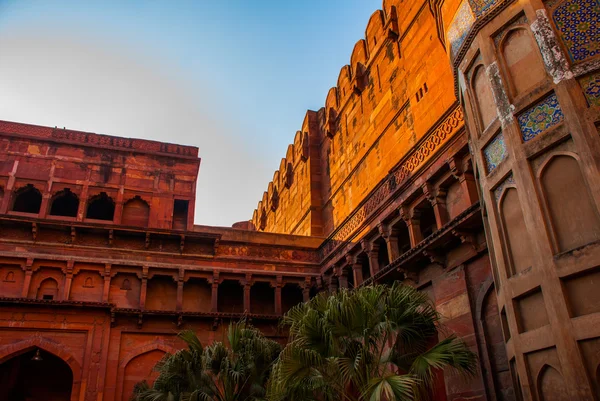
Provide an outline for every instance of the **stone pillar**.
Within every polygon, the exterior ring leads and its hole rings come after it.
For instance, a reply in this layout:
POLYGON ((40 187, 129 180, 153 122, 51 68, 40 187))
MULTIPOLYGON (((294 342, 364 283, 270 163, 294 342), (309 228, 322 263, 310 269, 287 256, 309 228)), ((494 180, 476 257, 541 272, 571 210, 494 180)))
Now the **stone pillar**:
POLYGON ((449 221, 449 217, 446 204, 446 196, 447 192, 444 188, 435 187, 429 183, 425 183, 422 188, 425 196, 430 202, 433 208, 436 220, 436 225, 439 230, 442 227, 449 221))
POLYGON ((102 302, 107 303, 108 303, 109 299, 110 286, 111 278, 111 264, 105 264, 105 268, 103 276, 104 276, 104 284, 103 291, 102 302))
POLYGON ((88 195, 89 187, 87 181, 83 186, 79 200, 80 200, 76 219, 77 221, 81 221, 85 218, 86 210, 88 199, 88 195))
POLYGON ((117 194, 117 198, 115 202, 115 209, 113 219, 113 223, 118 224, 122 223, 121 222, 122 215, 123 211, 124 199, 124 186, 120 184, 119 190, 117 194))
POLYGON ((65 270, 63 270, 63 273, 65 273, 65 277, 63 289, 63 292, 61 300, 65 300, 65 301, 69 299, 70 291, 72 283, 73 277, 73 273, 74 261, 70 260, 68 262, 67 260, 67 265, 65 270))
POLYGON ((216 272, 213 272, 213 276, 211 284, 212 284, 211 301, 211 312, 218 312, 218 296, 219 276, 219 272, 214 271, 216 272))
POLYGON ((328 287, 328 291, 330 295, 331 295, 337 292, 338 288, 338 282, 337 277, 333 274, 327 278, 328 287))
POLYGON ((398 234, 399 234, 397 229, 393 229, 391 225, 380 223, 378 226, 379 233, 385 241, 387 246, 388 256, 390 263, 392 262, 400 256, 398 241, 398 234))
POLYGON ((348 288, 348 280, 347 271, 341 267, 336 269, 337 270, 335 274, 337 275, 338 279, 339 288, 348 288))
POLYGON ((251 293, 252 279, 251 274, 247 274, 244 280, 240 280, 243 287, 244 294, 243 298, 243 302, 244 312, 246 313, 250 313, 251 309, 251 296, 250 298, 251 293))
POLYGON ((369 262, 371 276, 374 276, 379 270, 379 264, 378 257, 379 245, 374 243, 370 241, 362 240, 361 245, 363 250, 366 254, 369 262))
POLYGON ((7 213, 13 194, 15 180, 15 176, 19 162, 18 160, 14 160, 11 172, 9 172, 9 176, 7 184, 4 193, 4 197, 0 205, 0 214, 7 213))
POLYGON ((407 225, 410 239, 411 247, 414 247, 422 241, 423 239, 420 226, 420 211, 417 209, 403 206, 400 210, 401 216, 407 225))
POLYGON ((281 295, 283 283, 282 282, 282 276, 278 276, 276 277, 275 288, 275 314, 277 315, 281 315, 282 313, 282 300, 281 295))
POLYGON ((362 265, 358 263, 356 256, 348 255, 346 255, 346 262, 350 267, 352 269, 352 273, 354 277, 354 283, 355 287, 357 287, 361 285, 363 281, 362 266, 362 265))
POLYGON ((31 282, 33 271, 32 269, 33 259, 27 259, 25 266, 25 275, 21 296, 23 298, 28 298, 29 289, 30 289, 31 282))
POLYGON ((451 158, 448 162, 452 174, 459 182, 461 186, 464 200, 467 204, 467 207, 473 204, 479 200, 477 185, 475 178, 472 172, 472 163, 470 159, 464 163, 456 158, 451 158))
POLYGON ((140 310, 144 310, 145 306, 147 291, 148 270, 149 270, 148 266, 143 266, 142 270, 141 279, 140 303, 140 310))
POLYGON ((177 293, 176 310, 178 311, 182 311, 183 309, 183 298, 184 278, 185 272, 183 268, 179 269, 179 273, 177 279, 177 293))

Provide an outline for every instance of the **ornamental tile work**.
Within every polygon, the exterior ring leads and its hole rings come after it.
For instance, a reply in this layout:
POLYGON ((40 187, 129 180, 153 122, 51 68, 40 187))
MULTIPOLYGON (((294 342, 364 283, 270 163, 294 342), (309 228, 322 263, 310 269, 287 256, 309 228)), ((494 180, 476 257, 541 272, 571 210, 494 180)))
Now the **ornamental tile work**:
POLYGON ((600 71, 591 74, 583 77, 578 80, 581 87, 588 102, 589 106, 600 106, 600 71))
POLYGON ((512 176, 512 172, 503 182, 498 185, 494 191, 494 196, 497 202, 499 200, 505 187, 509 185, 514 185, 515 183, 513 175, 512 176))
POLYGON ((504 139, 503 133, 499 133, 495 138, 491 140, 489 144, 484 147, 483 152, 485 160, 486 168, 488 174, 492 172, 502 161, 506 159, 507 155, 507 151, 504 139))
POLYGON ((600 0, 567 0, 559 4, 552 12, 552 17, 563 43, 567 50, 571 61, 576 62, 585 61, 600 54, 600 0))
POLYGON ((556 94, 553 93, 530 108, 518 117, 518 120, 522 135, 523 141, 526 142, 532 139, 542 132, 550 128, 563 121, 564 117, 563 111, 560 107, 556 94))
POLYGON ((452 58, 455 57, 475 21, 475 17, 468 1, 464 0, 458 9, 447 33, 448 40, 450 44, 452 58))
POLYGON ((473 12, 476 16, 476 17, 480 17, 481 16, 491 9, 497 2, 496 0, 469 0, 470 6, 473 12))

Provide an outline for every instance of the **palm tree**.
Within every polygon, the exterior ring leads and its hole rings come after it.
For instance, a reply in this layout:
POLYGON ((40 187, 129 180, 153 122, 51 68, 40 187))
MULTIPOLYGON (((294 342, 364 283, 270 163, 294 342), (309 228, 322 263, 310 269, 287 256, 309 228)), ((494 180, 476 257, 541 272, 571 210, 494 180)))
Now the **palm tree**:
POLYGON ((271 401, 328 401, 332 400, 355 401, 391 401, 424 400, 431 396, 435 376, 447 367, 468 375, 476 371, 476 357, 463 342, 451 335, 438 342, 438 332, 441 328, 439 315, 426 295, 408 286, 397 283, 391 286, 378 285, 362 287, 351 291, 344 289, 331 296, 320 294, 309 302, 295 306, 284 316, 282 324, 289 327, 289 341, 274 366, 268 387, 267 398, 271 401))
POLYGON ((259 331, 248 324, 245 320, 230 324, 227 333, 228 347, 221 342, 216 342, 204 348, 195 333, 191 331, 183 331, 178 336, 187 343, 188 348, 180 350, 173 354, 168 354, 154 367, 160 374, 151 388, 145 381, 136 385, 132 399, 138 401, 257 401, 265 399, 266 385, 271 368, 281 349, 278 343, 268 339, 259 331))

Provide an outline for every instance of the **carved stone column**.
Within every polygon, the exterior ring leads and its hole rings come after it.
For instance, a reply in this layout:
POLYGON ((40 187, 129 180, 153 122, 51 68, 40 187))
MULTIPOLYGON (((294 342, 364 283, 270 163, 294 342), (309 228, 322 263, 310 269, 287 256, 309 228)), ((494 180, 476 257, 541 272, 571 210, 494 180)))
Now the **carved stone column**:
POLYGON ((251 309, 251 299, 250 294, 251 296, 252 279, 251 274, 247 274, 244 280, 240 280, 243 287, 243 304, 244 312, 246 313, 250 313, 251 309))
POLYGON ((339 288, 348 288, 348 282, 347 271, 340 267, 339 267, 334 270, 336 275, 338 279, 338 282, 339 288))
POLYGON ((303 302, 307 302, 310 300, 310 296, 311 282, 310 278, 305 278, 304 286, 302 291, 303 293, 303 302))
POLYGON ((363 282, 362 265, 358 263, 356 256, 348 255, 346 255, 346 263, 351 267, 354 278, 354 283, 355 287, 358 287, 363 282))
POLYGON ((328 287, 328 291, 330 295, 334 294, 337 292, 338 288, 338 282, 337 277, 333 274, 327 278, 328 287))
POLYGON ((70 260, 67 263, 66 269, 62 271, 65 273, 65 278, 62 296, 62 300, 68 300, 69 298, 73 277, 73 273, 74 261, 70 260))
POLYGON ((392 228, 391 226, 380 223, 378 226, 379 233, 385 241, 387 248, 389 261, 391 262, 398 258, 400 254, 398 242, 398 237, 399 233, 397 229, 392 228))
POLYGON ((275 314, 277 315, 281 315, 282 313, 282 300, 281 296, 282 290, 282 276, 278 276, 276 277, 275 288, 275 314))
POLYGON ((21 296, 23 298, 28 298, 31 282, 33 271, 32 269, 33 259, 29 258, 31 259, 27 259, 25 266, 25 275, 21 296))
POLYGON ((417 209, 404 206, 400 210, 401 216, 407 225, 410 239, 411 247, 414 247, 421 242, 423 238, 420 226, 420 211, 417 209))
POLYGON ((111 264, 105 264, 105 267, 103 275, 104 281, 102 300, 102 302, 107 303, 108 303, 109 299, 110 288, 111 276, 111 264))
POLYGON ((184 278, 185 272, 183 268, 180 268, 179 271, 177 279, 177 293, 176 310, 178 311, 182 311, 183 309, 183 298, 184 278))
POLYGON ((477 187, 477 183, 471 169, 471 159, 467 160, 463 166, 463 161, 453 158, 448 161, 448 163, 452 174, 459 182, 461 186, 464 198, 468 205, 469 206, 478 201, 479 197, 477 187))
POLYGON ((213 272, 212 285, 211 298, 211 312, 218 312, 218 296, 219 276, 219 272, 214 271, 216 272, 213 272))
POLYGON ((449 217, 447 209, 446 200, 447 191, 443 188, 435 187, 429 183, 425 183, 422 188, 425 196, 430 202, 433 208, 436 220, 436 225, 439 230, 442 227, 449 221, 449 217))
POLYGON ((362 240, 361 245, 363 250, 366 254, 369 262, 371 276, 374 276, 379 270, 379 263, 378 259, 379 253, 379 244, 376 244, 370 241, 362 240))
POLYGON ((145 306, 147 291, 148 270, 149 270, 148 266, 143 266, 142 270, 141 279, 140 303, 140 310, 144 310, 145 306))

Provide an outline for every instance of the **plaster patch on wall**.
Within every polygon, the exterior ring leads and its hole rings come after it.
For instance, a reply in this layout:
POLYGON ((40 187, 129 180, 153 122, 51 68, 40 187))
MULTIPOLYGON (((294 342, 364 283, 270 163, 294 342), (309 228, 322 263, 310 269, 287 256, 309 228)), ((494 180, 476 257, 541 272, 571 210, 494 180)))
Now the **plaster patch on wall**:
POLYGON ((491 84, 492 91, 496 105, 497 113, 503 128, 505 127, 513 121, 514 106, 509 101, 504 88, 499 68, 496 62, 494 62, 487 67, 486 72, 491 84))
POLYGON ((573 78, 573 74, 569 68, 569 65, 560 46, 549 21, 546 10, 536 10, 537 19, 531 24, 531 29, 537 42, 541 52, 545 67, 549 74, 553 79, 555 85, 564 80, 573 78))

